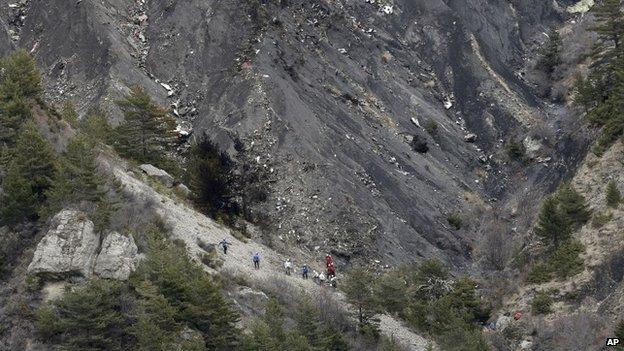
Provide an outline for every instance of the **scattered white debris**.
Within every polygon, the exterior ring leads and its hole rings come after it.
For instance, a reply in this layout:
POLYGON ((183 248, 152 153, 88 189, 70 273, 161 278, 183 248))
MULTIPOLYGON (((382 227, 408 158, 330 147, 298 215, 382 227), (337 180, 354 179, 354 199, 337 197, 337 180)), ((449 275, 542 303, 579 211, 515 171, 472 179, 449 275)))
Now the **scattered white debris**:
POLYGON ((412 117, 411 120, 412 123, 420 128, 422 128, 420 124, 418 119, 414 117, 412 117))
POLYGON ((476 141, 478 137, 477 135, 473 133, 470 133, 464 136, 464 140, 467 142, 474 142, 476 141))
POLYGON ((449 109, 453 106, 452 102, 448 99, 444 101, 444 105, 445 109, 449 109))
POLYGON ((389 5, 386 5, 382 7, 382 11, 386 14, 393 14, 393 6, 389 5))
POLYGON ((346 54, 347 52, 348 51, 344 48, 339 48, 338 51, 342 54, 346 54))

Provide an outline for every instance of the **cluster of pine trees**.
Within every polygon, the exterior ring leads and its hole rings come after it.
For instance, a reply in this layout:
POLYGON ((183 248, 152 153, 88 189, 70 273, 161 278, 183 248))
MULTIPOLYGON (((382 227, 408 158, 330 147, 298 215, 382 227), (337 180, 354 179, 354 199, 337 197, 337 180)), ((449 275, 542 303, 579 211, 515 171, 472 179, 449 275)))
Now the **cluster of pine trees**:
POLYGON ((240 349, 247 351, 259 350, 276 351, 282 350, 303 351, 324 350, 343 351, 352 350, 340 330, 336 329, 334 325, 323 323, 320 319, 316 308, 308 296, 302 296, 295 314, 291 316, 295 324, 288 328, 284 309, 276 299, 272 298, 268 302, 263 316, 253 321, 250 329, 250 333, 243 336, 240 349))
POLYGON ((596 20, 596 26, 592 29, 598 35, 598 41, 590 55, 591 62, 590 71, 587 77, 579 78, 577 85, 575 102, 585 110, 590 121, 596 125, 602 127, 602 134, 594 147, 594 153, 600 155, 614 142, 624 134, 624 105, 622 97, 624 93, 624 59, 622 41, 624 34, 624 17, 619 0, 604 0, 592 8, 592 12, 596 20))
POLYGON ((351 271, 344 284, 343 289, 348 299, 356 307, 360 332, 374 336, 377 332, 377 320, 373 317, 376 313, 384 311, 397 315, 403 319, 412 327, 435 338, 441 347, 445 350, 482 351, 490 349, 481 334, 481 326, 489 317, 489 310, 476 295, 476 283, 468 278, 452 279, 449 270, 437 260, 428 260, 417 267, 403 266, 376 276, 364 268, 357 268, 351 271))
POLYGON ((60 298, 40 307, 37 314, 37 332, 42 341, 64 350, 143 350, 147 351, 192 350, 231 350, 239 345, 238 316, 228 301, 222 295, 219 284, 188 257, 185 248, 176 246, 165 239, 165 235, 154 226, 148 233, 148 246, 145 259, 127 282, 94 279, 83 285, 76 286, 60 298))
POLYGON ((545 261, 535 265, 529 274, 528 280, 535 283, 550 281, 554 276, 563 279, 576 274, 582 270, 583 266, 582 260, 579 256, 585 249, 579 241, 572 238, 572 233, 586 223, 591 217, 591 212, 584 197, 580 194, 569 184, 564 184, 555 193, 544 200, 538 218, 538 222, 534 231, 544 246, 545 261))

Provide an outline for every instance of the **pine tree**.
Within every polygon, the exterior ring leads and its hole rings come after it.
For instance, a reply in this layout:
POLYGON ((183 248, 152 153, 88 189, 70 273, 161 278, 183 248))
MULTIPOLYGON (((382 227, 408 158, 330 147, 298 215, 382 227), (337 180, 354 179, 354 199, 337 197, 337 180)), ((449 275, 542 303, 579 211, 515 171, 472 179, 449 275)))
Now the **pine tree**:
POLYGON ((557 249, 564 241, 568 240, 571 234, 571 228, 569 219, 561 209, 560 209, 558 200, 553 196, 548 196, 543 203, 538 218, 538 224, 534 232, 539 236, 548 247, 552 249, 557 249))
POLYGON ((3 102, 0 100, 0 145, 12 146, 15 142, 20 129, 23 124, 31 118, 31 110, 21 97, 15 97, 3 102))
POLYGON ((586 223, 591 217, 591 212, 584 196, 580 194, 569 184, 565 184, 560 187, 555 195, 561 209, 570 221, 570 223, 576 226, 586 223))
POLYGON ((93 139, 105 143, 111 143, 114 139, 114 133, 113 129, 110 125, 107 118, 105 113, 100 111, 94 111, 81 120, 79 124, 82 131, 87 135, 93 139))
POLYGON ((42 91, 41 78, 35 60, 24 50, 18 50, 10 55, 1 62, 2 73, 0 76, 0 84, 2 96, 6 97, 9 96, 13 97, 18 96, 24 98, 37 98, 42 91))
POLYGON ((70 101, 66 101, 63 105, 60 112, 61 118, 71 125, 73 127, 77 127, 78 125, 78 114, 73 103, 70 101))
POLYGON ((238 329, 236 325, 239 316, 221 293, 219 285, 194 262, 190 260, 184 248, 177 247, 169 242, 162 240, 162 233, 155 232, 149 234, 147 258, 142 261, 134 275, 133 279, 149 280, 158 288, 158 292, 164 296, 172 306, 180 311, 175 320, 183 322, 202 333, 207 348, 211 350, 227 349, 233 345, 238 337, 238 329))
POLYGON ((617 208, 621 202, 621 194, 619 190, 615 181, 611 180, 607 185, 606 192, 606 201, 608 206, 613 208, 617 208))
POLYGON ((49 143, 41 135, 33 124, 28 124, 23 129, 18 137, 14 148, 10 150, 9 158, 14 162, 18 170, 23 174, 37 198, 42 201, 45 199, 44 195, 45 191, 49 188, 56 173, 55 155, 49 143))
POLYGON ((140 297, 136 318, 136 322, 129 328, 130 332, 136 339, 137 344, 134 349, 141 351, 168 351, 174 349, 174 342, 180 329, 180 325, 175 319, 178 312, 173 306, 171 306, 165 297, 158 293, 157 288, 147 281, 143 281, 135 287, 137 293, 140 297))
POLYGON ((34 217, 38 203, 37 195, 32 190, 31 185, 14 162, 9 165, 6 175, 3 180, 2 185, 3 192, 0 196, 0 225, 13 225, 34 217))
POLYGON ((538 66, 546 73, 551 77, 556 67, 561 64, 561 53, 562 41, 560 36, 556 29, 552 28, 548 35, 548 40, 545 44, 540 53, 540 57, 538 62, 538 66))
MULTIPOLYGON (((121 281, 92 280, 86 285, 81 286, 63 295, 63 297, 53 302, 53 310, 56 316, 54 320, 47 320, 49 330, 58 330, 63 332, 56 335, 50 341, 58 345, 59 349, 72 351, 93 350, 105 350, 116 351, 126 350, 125 346, 130 343, 130 335, 127 331, 129 320, 123 313, 133 307, 135 303, 127 288, 121 281)), ((42 318, 50 313, 41 313, 42 318)))
POLYGON ((107 227, 110 214, 114 211, 114 205, 106 196, 106 189, 105 180, 100 174, 97 168, 95 145, 84 137, 79 136, 70 141, 64 154, 59 161, 58 173, 46 195, 49 205, 43 209, 42 216, 45 217, 53 214, 67 207, 82 205, 87 206, 86 210, 96 225, 98 231, 103 230, 107 227))
POLYGON ((205 134, 200 140, 193 145, 191 149, 187 167, 187 175, 188 183, 193 194, 194 202, 206 213, 214 218, 219 213, 230 212, 229 205, 229 199, 231 192, 231 182, 232 162, 226 153, 220 151, 215 143, 212 142, 205 134))
POLYGON ((284 325, 284 314, 277 300, 272 298, 267 301, 264 317, 265 323, 271 327, 270 334, 273 339, 278 341, 284 340, 285 334, 283 327, 284 325))
POLYGON ((374 293, 374 278, 371 272, 361 267, 359 267, 352 270, 345 280, 344 289, 347 299, 356 309, 358 325, 360 332, 377 334, 378 322, 374 317, 379 309, 379 304, 374 293))
POLYGON ((318 320, 318 315, 315 307, 309 297, 307 295, 302 297, 295 315, 296 331, 307 339, 310 344, 317 345, 320 340, 320 324, 318 320))
POLYGON ((621 11, 620 4, 620 0, 604 0, 592 8, 597 24, 592 30, 598 34, 600 41, 595 50, 598 58, 609 60, 616 56, 621 54, 621 42, 624 35, 624 17, 621 11))
POLYGON ((116 140, 115 145, 121 154, 141 162, 158 164, 172 147, 175 140, 174 131, 176 127, 176 122, 164 109, 155 104, 144 89, 134 86, 126 99, 116 102, 123 112, 125 121, 116 128, 115 133, 116 140))

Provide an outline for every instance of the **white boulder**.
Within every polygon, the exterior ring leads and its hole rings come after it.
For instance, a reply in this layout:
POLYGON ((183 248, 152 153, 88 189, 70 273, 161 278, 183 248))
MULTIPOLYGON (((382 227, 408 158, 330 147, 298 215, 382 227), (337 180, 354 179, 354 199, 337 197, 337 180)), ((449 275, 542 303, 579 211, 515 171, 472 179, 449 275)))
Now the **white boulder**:
POLYGON ((132 236, 125 236, 115 232, 111 232, 104 238, 99 256, 97 258, 94 270, 94 274, 102 278, 122 280, 127 280, 131 273, 136 267, 138 260, 138 249, 132 236))
POLYGON ((88 219, 84 213, 72 210, 63 210, 53 217, 51 227, 37 246, 33 259, 28 268, 29 272, 37 274, 47 274, 64 276, 79 275, 85 277, 90 276, 96 258, 100 240, 99 234, 95 232, 93 222, 88 219))
POLYGON ((138 167, 149 176, 156 179, 164 185, 169 188, 173 187, 174 183, 174 178, 169 174, 165 171, 154 166, 150 164, 143 164, 138 167))

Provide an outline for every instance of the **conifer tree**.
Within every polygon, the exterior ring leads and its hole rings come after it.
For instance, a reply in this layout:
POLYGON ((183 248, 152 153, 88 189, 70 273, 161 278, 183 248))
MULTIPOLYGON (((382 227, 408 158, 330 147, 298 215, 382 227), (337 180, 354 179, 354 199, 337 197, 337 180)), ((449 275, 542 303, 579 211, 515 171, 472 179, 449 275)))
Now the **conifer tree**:
POLYGON ((67 149, 60 161, 59 172, 51 188, 48 193, 48 197, 51 207, 56 207, 54 212, 69 204, 74 203, 78 203, 82 201, 97 202, 101 200, 104 194, 104 181, 97 170, 96 155, 93 144, 88 141, 85 137, 76 137, 69 142, 67 149))
POLYGON ((33 192, 30 184, 19 169, 14 162, 9 165, 6 175, 3 180, 2 185, 3 192, 0 196, 0 225, 13 225, 25 220, 33 218, 36 212, 38 201, 36 194, 33 192))
POLYGON ((71 101, 66 101, 62 106, 60 113, 63 120, 64 120, 68 123, 73 127, 77 127, 78 125, 78 114, 75 108, 75 107, 71 101))
POLYGON ((193 198, 196 204, 205 212, 214 218, 220 212, 228 212, 229 198, 231 191, 231 176, 232 162, 226 153, 220 151, 215 143, 214 143, 205 135, 193 145, 191 149, 187 167, 187 173, 188 183, 193 194, 193 198))
POLYGON ((12 146, 15 142, 21 126, 31 118, 31 110, 21 97, 17 96, 2 102, 0 100, 0 145, 12 146))
POLYGON ((10 150, 10 154, 9 158, 13 160, 17 169, 21 172, 30 185, 33 192, 39 200, 43 201, 45 191, 49 188, 56 173, 55 155, 49 143, 41 135, 33 124, 28 124, 23 129, 18 137, 14 148, 10 150))
POLYGON ((548 196, 543 203, 538 218, 538 223, 535 232, 550 249, 557 249, 559 245, 568 240, 571 234, 571 230, 570 221, 563 211, 559 208, 559 203, 555 196, 548 196))
POLYGON ((555 195, 561 209, 573 225, 581 225, 587 222, 591 217, 591 212, 585 198, 580 194, 569 184, 565 184, 560 187, 555 195))
POLYGON ((345 281, 344 289, 347 299, 356 309, 357 318, 359 330, 366 333, 371 332, 376 335, 378 325, 378 321, 373 317, 379 309, 379 304, 374 293, 375 281, 372 273, 362 267, 352 269, 345 281))
POLYGON ((538 63, 539 67, 546 73, 551 77, 556 67, 561 64, 561 50, 562 42, 561 38, 559 34, 555 28, 551 28, 551 29, 548 35, 548 40, 545 44, 540 53, 540 57, 538 63))
POLYGON ((606 192, 606 201, 608 206, 613 208, 617 208, 619 205, 621 201, 621 194, 619 190, 615 181, 611 180, 607 185, 606 192))
POLYGON ((130 329, 130 333, 136 338, 136 345, 135 349, 141 351, 168 351, 175 348, 173 341, 175 340, 180 329, 180 325, 175 319, 178 312, 173 306, 171 306, 165 297, 158 293, 157 288, 148 281, 142 281, 135 288, 136 292, 141 298, 138 303, 138 310, 136 316, 136 321, 130 329))
POLYGON ((295 316, 296 328, 297 332, 305 337, 309 343, 315 345, 320 342, 320 324, 318 320, 318 315, 308 295, 301 297, 302 300, 299 305, 295 316))
POLYGON ((80 121, 79 125, 81 130, 92 139, 100 141, 104 143, 109 143, 113 141, 114 137, 113 129, 110 125, 108 121, 105 113, 100 111, 93 111, 80 121))
POLYGON ((38 97, 42 91, 41 78, 37 68, 36 63, 30 54, 23 50, 18 50, 7 57, 0 62, 1 71, 0 78, 0 95, 3 100, 11 99, 15 97, 20 97, 25 99, 38 97))
POLYGON ((597 58, 604 60, 611 60, 621 55, 621 50, 622 38, 624 35, 624 17, 621 10, 620 0, 605 0, 594 6, 591 10, 595 17, 598 24, 592 29, 598 34, 600 41, 595 50, 597 58))
POLYGON ((124 115, 124 122, 117 127, 115 131, 116 140, 115 145, 121 154, 141 162, 157 164, 165 158, 166 154, 172 147, 175 140, 174 131, 176 127, 175 120, 168 114, 166 110, 154 103, 145 90, 135 86, 125 98, 117 103, 124 115))

